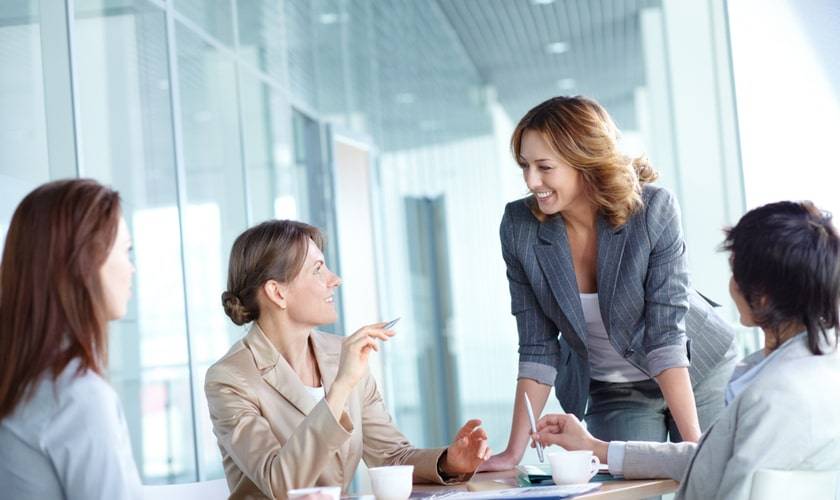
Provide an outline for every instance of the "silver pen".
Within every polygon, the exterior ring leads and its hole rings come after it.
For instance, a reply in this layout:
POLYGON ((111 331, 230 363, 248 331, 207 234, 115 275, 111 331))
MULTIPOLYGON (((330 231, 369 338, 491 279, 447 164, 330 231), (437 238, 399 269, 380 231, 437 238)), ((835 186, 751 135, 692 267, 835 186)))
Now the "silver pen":
MULTIPOLYGON (((533 411, 532 406, 528 397, 527 393, 524 393, 524 397, 530 423, 532 434, 536 434, 537 432, 535 417, 533 411)), ((536 447, 538 456, 540 463, 544 463, 544 458, 543 449, 541 443, 537 440, 535 440, 536 447)))

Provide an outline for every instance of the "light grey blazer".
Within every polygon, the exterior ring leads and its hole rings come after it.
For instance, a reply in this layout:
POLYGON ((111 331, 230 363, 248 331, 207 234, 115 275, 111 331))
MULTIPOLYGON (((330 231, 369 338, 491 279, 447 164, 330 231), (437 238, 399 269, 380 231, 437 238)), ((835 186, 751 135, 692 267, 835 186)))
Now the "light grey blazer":
MULTIPOLYGON (((733 341, 734 332, 713 310, 710 303, 689 287, 685 248, 677 203, 670 191, 647 184, 642 191, 643 207, 618 228, 611 227, 602 215, 598 219, 597 287, 601 313, 612 345, 629 362, 652 377, 668 368, 686 366, 695 385, 724 360, 733 341)), ((530 378, 547 385, 554 385, 558 399, 566 411, 583 418, 589 392, 590 377, 585 323, 565 226, 562 216, 553 216, 540 223, 529 209, 530 196, 507 204, 500 228, 500 235, 510 289, 512 312, 516 318, 519 337, 519 378, 530 378)))
POLYGON ((753 475, 760 469, 820 471, 827 470, 840 470, 840 399, 837 395, 840 384, 840 351, 815 357, 808 349, 805 337, 766 363, 756 378, 721 414, 719 418, 706 432, 698 443, 662 443, 628 442, 625 448, 623 472, 626 479, 668 477, 682 481, 676 498, 695 499, 749 499, 753 475))
POLYGON ((141 482, 133 459, 127 426, 118 396, 108 382, 91 371, 78 375, 79 360, 72 360, 56 379, 44 376, 36 383, 28 400, 19 404, 14 411, 0 422, 0 498, 22 500, 64 499, 69 500, 129 500, 142 498, 141 482))

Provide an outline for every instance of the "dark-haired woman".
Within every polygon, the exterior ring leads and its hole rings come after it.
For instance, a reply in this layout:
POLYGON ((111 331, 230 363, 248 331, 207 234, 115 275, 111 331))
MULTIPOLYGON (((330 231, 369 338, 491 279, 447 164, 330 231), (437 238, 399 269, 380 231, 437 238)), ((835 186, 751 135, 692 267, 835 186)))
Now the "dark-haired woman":
POLYGON ((318 332, 316 327, 335 322, 337 317, 333 297, 341 279, 327 268, 322 252, 323 240, 319 230, 301 222, 274 220, 250 228, 238 237, 231 250, 227 291, 221 295, 226 314, 238 325, 253 323, 248 334, 207 371, 205 387, 213 427, 218 441, 232 498, 283 498, 289 489, 316 486, 341 486, 346 490, 361 459, 369 466, 394 465, 414 465, 414 480, 441 483, 467 480, 488 456, 487 437, 478 420, 467 421, 448 448, 416 450, 394 425, 367 366, 369 353, 394 334, 382 323, 366 326, 347 338, 318 332))
POLYGON ((107 363, 107 323, 125 315, 134 269, 129 256, 131 241, 121 213, 119 194, 91 180, 66 180, 45 184, 27 195, 13 213, 0 266, 0 377, 0 497, 18 500, 37 499, 132 499, 141 497, 140 481, 133 459, 126 425, 117 395, 104 377, 107 363))
POLYGON ((677 498, 700 499, 749 499, 755 472, 765 469, 775 470, 840 471, 840 398, 836 397, 840 381, 840 353, 837 349, 840 299, 840 238, 829 217, 809 203, 779 202, 749 211, 728 233, 723 247, 730 252, 731 273, 730 292, 745 326, 759 326, 764 333, 765 347, 742 361, 727 389, 727 408, 698 443, 606 442, 592 437, 572 415, 549 415, 540 420, 538 440, 572 449, 594 450, 601 460, 609 459, 610 472, 629 478, 668 477, 682 481, 677 498))
POLYGON ((529 428, 522 395, 527 393, 536 413, 541 413, 553 385, 564 410, 585 419, 591 432, 602 439, 686 440, 695 442, 723 408, 723 389, 734 367, 734 331, 690 285, 677 202, 668 191, 651 184, 658 176, 644 158, 631 159, 617 149, 618 131, 607 113, 596 101, 579 97, 556 97, 534 107, 519 121, 510 143, 531 195, 508 204, 499 229, 519 338, 519 372, 508 448, 482 466, 487 470, 509 469, 519 462, 527 445, 529 428))

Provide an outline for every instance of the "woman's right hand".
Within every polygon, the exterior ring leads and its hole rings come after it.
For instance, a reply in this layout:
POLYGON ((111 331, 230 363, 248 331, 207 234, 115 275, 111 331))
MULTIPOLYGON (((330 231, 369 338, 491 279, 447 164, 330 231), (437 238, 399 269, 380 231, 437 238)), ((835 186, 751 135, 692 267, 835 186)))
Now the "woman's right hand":
POLYGON ((369 355, 371 350, 379 351, 378 340, 386 341, 395 335, 395 331, 383 329, 385 322, 364 326, 352 335, 344 339, 341 351, 338 373, 335 380, 335 384, 343 386, 349 390, 353 388, 366 373, 369 355))
POLYGON ((477 472, 489 472, 504 471, 512 469, 516 467, 521 459, 521 457, 517 457, 506 450, 498 454, 492 456, 478 467, 477 472))

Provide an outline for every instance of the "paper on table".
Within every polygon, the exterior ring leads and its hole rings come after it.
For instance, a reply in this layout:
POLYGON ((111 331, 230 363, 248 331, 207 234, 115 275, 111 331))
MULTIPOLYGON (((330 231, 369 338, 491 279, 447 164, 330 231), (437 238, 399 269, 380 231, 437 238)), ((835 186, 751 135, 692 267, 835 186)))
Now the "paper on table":
POLYGON ((584 483, 559 486, 544 486, 515 488, 492 491, 474 492, 450 492, 439 495, 435 495, 431 498, 445 498, 448 500, 475 499, 484 500, 489 500, 511 498, 565 498, 590 492, 600 488, 601 483, 584 483))

